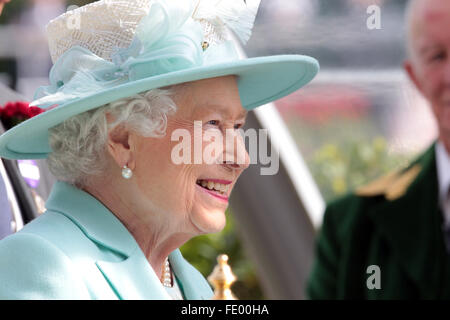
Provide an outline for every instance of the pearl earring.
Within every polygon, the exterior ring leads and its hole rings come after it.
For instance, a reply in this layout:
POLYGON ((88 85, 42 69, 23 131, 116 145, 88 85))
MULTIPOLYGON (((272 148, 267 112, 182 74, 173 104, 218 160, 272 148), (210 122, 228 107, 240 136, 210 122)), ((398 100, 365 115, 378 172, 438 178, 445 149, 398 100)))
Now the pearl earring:
POLYGON ((128 165, 124 165, 124 167, 122 169, 122 174, 123 178, 128 179, 130 179, 132 177, 133 173, 131 169, 126 166, 128 165))

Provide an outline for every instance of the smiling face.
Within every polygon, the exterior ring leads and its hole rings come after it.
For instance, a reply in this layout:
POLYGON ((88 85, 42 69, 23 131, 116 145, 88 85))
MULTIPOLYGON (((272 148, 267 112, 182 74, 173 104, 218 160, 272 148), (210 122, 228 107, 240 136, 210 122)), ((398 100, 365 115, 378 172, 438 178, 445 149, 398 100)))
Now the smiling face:
POLYGON ((450 36, 450 1, 434 0, 416 0, 413 4, 411 9, 409 25, 409 41, 410 59, 405 63, 405 67, 411 79, 422 94, 430 103, 439 128, 440 139, 444 144, 450 154, 450 36))
MULTIPOLYGON (((228 76, 197 81, 183 85, 174 99, 178 108, 175 114, 168 117, 166 135, 161 138, 151 138, 139 137, 136 144, 135 160, 133 173, 139 192, 143 195, 142 199, 149 199, 148 203, 142 202, 152 211, 167 219, 167 223, 176 224, 178 229, 194 234, 216 232, 221 230, 225 224, 225 211, 228 205, 228 198, 237 179, 243 171, 249 164, 249 158, 242 139, 237 130, 244 124, 246 113, 241 104, 235 76, 228 76), (217 162, 213 164, 201 163, 178 164, 173 161, 173 149, 180 144, 180 140, 172 141, 172 134, 180 130, 188 132, 191 138, 189 144, 193 154, 195 150, 194 141, 197 135, 210 131, 223 135, 228 131, 235 143, 233 150, 223 143, 223 153, 213 154, 217 162), (202 124, 202 131, 195 127, 194 121, 202 124), (243 160, 238 158, 238 154, 245 155, 243 160)), ((203 142, 202 153, 212 142, 203 142)))

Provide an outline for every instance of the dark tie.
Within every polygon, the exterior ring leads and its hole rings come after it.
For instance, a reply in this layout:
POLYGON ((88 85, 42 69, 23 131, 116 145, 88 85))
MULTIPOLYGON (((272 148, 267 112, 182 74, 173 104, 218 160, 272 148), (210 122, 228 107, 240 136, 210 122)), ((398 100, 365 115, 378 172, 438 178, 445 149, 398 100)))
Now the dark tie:
POLYGON ((0 239, 1 239, 8 235, 13 233, 12 224, 14 220, 11 208, 10 201, 9 201, 3 176, 0 173, 0 239))

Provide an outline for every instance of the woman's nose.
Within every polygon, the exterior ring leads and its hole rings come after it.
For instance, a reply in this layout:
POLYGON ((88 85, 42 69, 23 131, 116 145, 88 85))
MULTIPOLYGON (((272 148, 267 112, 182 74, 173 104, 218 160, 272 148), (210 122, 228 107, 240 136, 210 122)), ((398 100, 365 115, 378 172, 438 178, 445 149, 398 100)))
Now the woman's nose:
POLYGON ((224 155, 223 164, 232 168, 237 169, 244 170, 248 168, 250 164, 250 158, 245 146, 244 140, 237 130, 227 130, 225 135, 224 148, 224 155))

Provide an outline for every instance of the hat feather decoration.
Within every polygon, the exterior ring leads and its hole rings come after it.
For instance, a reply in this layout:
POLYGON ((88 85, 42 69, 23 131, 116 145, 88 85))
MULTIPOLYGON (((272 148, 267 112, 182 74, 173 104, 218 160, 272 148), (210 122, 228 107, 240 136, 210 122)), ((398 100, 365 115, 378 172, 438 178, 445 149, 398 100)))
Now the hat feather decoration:
POLYGON ((223 41, 226 37, 226 27, 232 30, 245 45, 250 38, 255 19, 260 2, 260 0, 253 1, 251 6, 244 0, 199 0, 192 16, 193 19, 202 22, 207 30, 206 30, 205 34, 210 37, 209 41, 214 43, 223 41))

